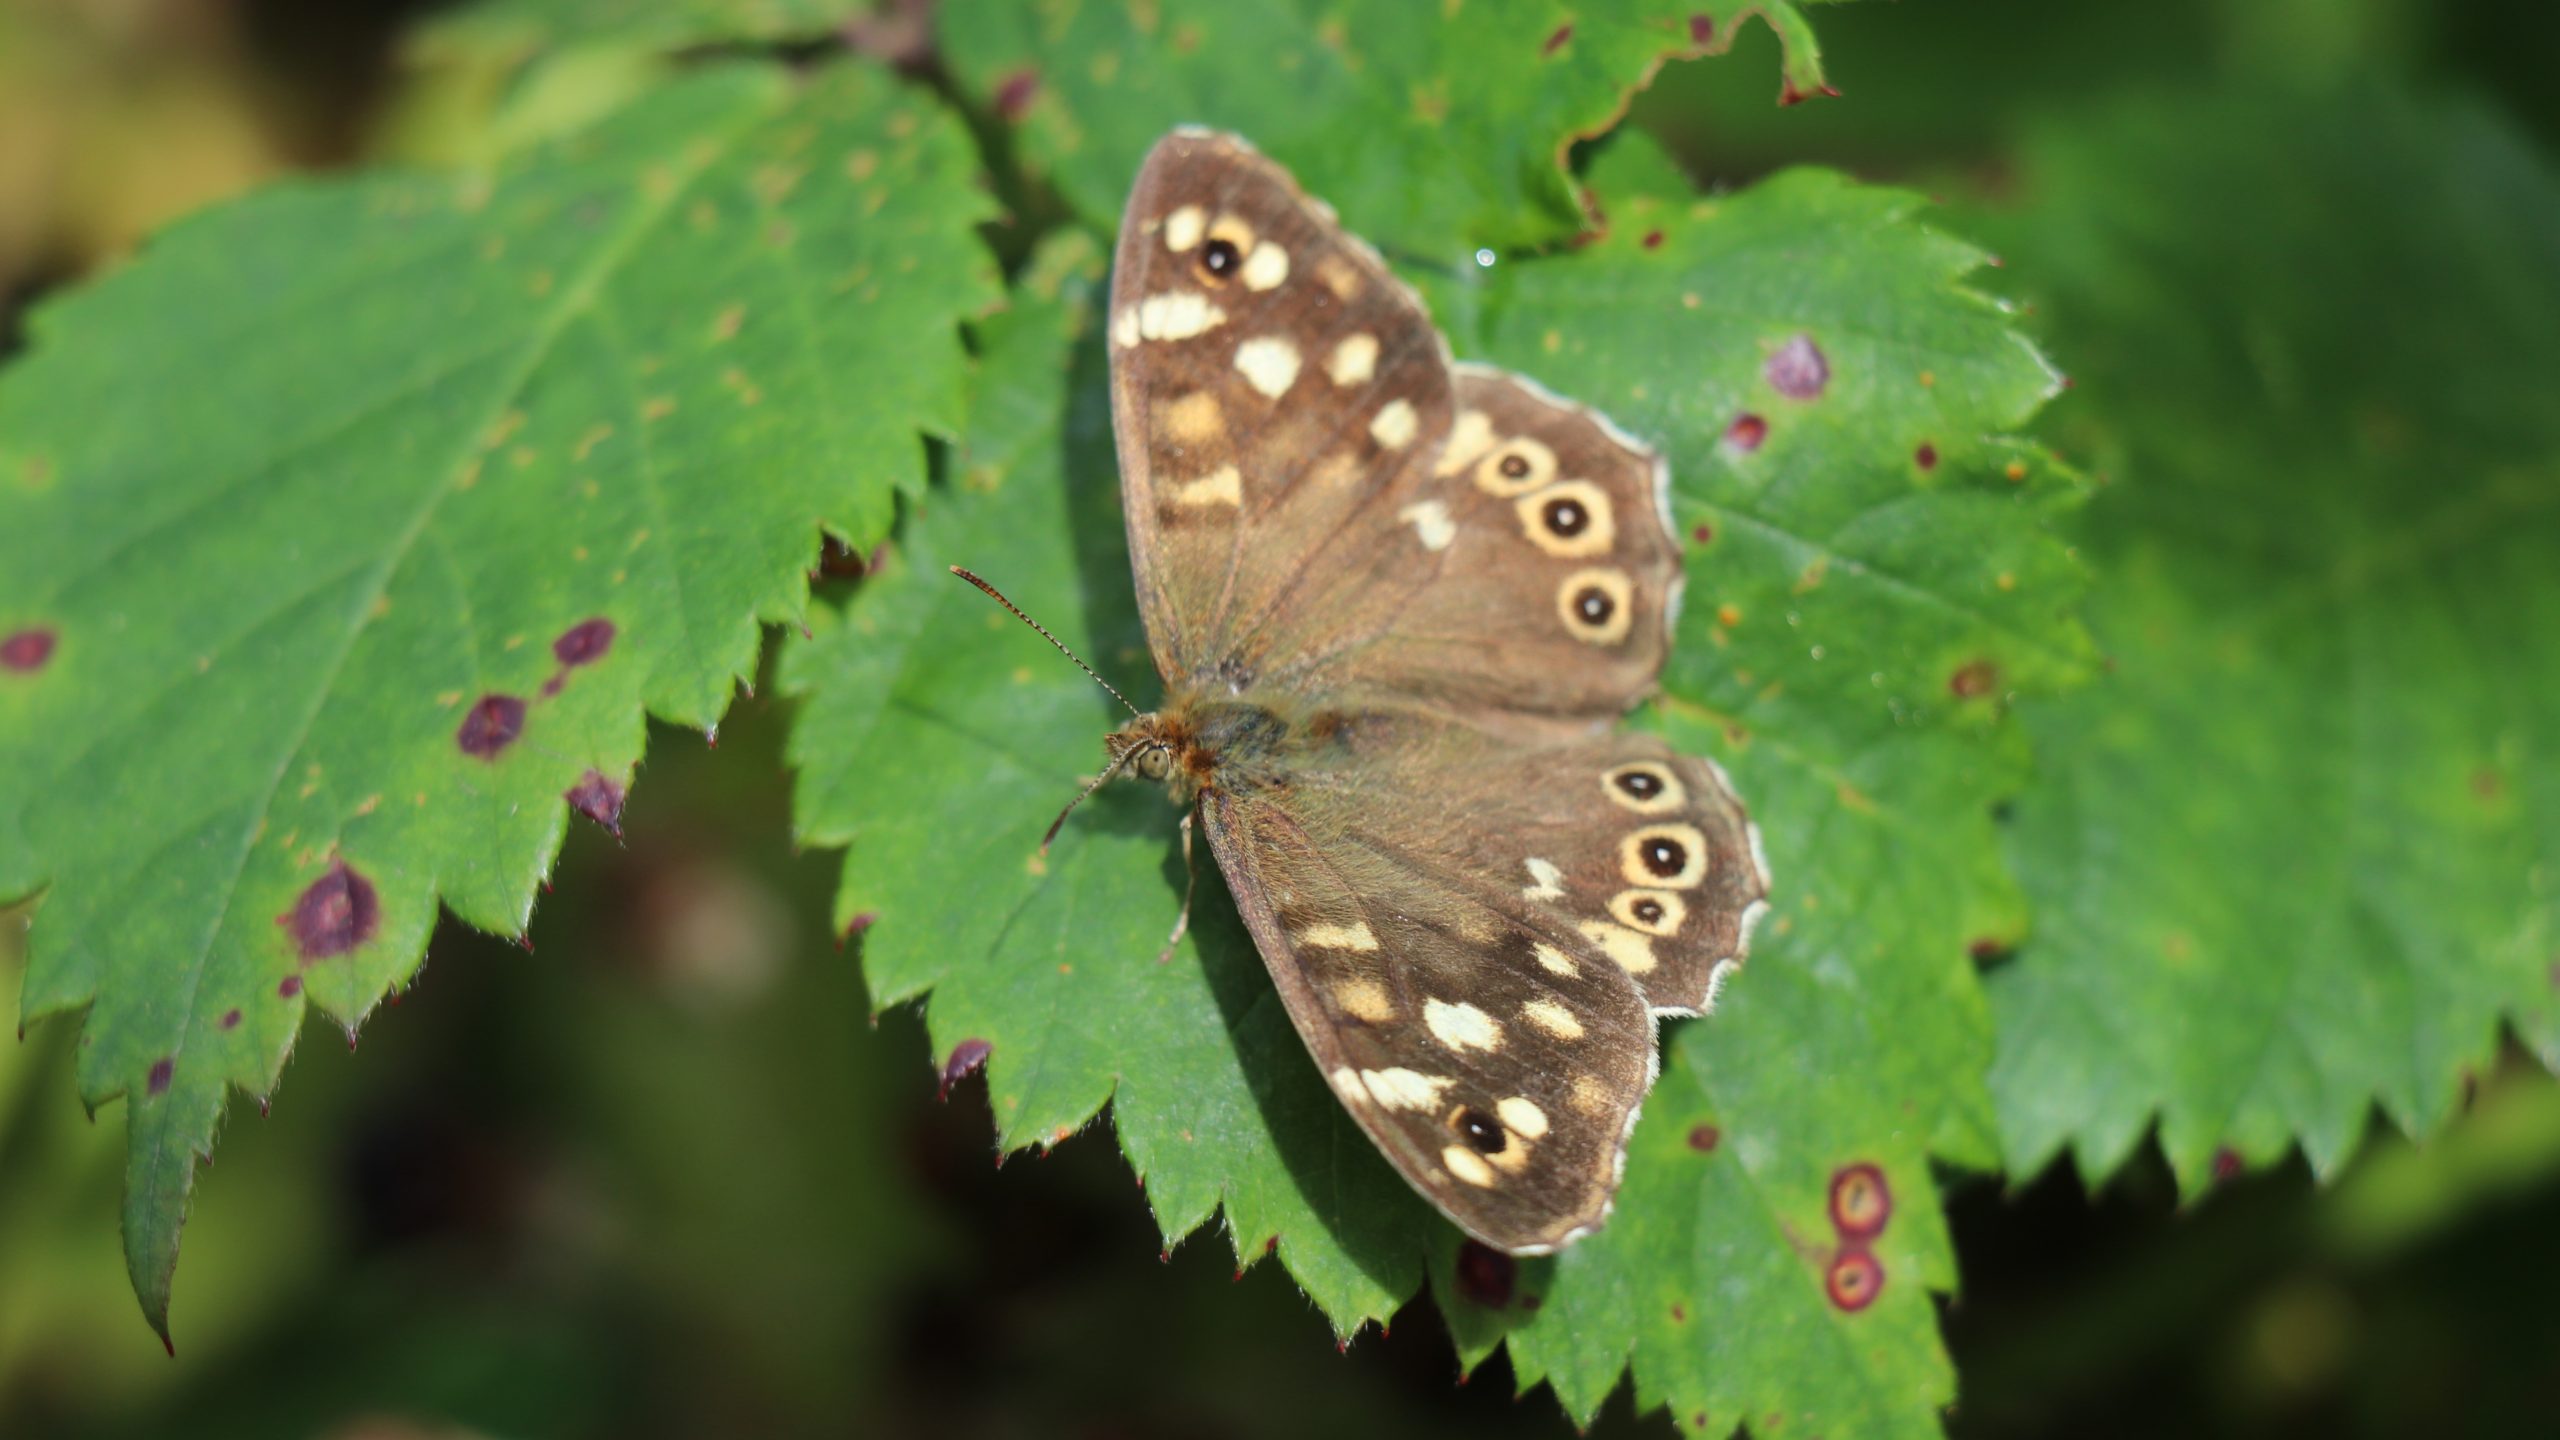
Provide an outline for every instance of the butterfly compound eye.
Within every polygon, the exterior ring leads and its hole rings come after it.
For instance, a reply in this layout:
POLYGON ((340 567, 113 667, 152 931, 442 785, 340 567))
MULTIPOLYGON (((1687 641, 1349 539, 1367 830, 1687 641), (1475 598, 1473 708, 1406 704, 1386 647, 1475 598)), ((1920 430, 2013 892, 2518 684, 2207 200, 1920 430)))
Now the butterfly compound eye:
POLYGON ((1507 1146, 1507 1135, 1501 1124, 1479 1110, 1469 1107, 1458 1111, 1452 1123, 1468 1144, 1483 1155, 1500 1154, 1507 1146))
POLYGON ((1201 269, 1213 278, 1223 280, 1234 274, 1242 263, 1242 256, 1236 244, 1224 238, 1213 238, 1201 249, 1199 262, 1201 269))

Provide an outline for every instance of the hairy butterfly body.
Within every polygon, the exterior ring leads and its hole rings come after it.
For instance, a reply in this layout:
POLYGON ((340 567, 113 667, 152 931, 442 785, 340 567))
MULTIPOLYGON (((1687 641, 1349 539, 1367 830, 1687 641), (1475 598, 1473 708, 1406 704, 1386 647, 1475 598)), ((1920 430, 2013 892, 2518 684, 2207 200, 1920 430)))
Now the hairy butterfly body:
POLYGON ((1633 1123, 1656 1069, 1656 1016, 1705 1010, 1744 946, 1769 888, 1755 833, 1719 770, 1610 723, 1652 687, 1666 653, 1681 578, 1660 460, 1600 417, 1504 372, 1454 363, 1416 296, 1281 169, 1233 137, 1183 130, 1158 143, 1135 183, 1118 243, 1108 324, 1115 423, 1137 592, 1167 701, 1108 740, 1113 761, 1165 782, 1195 812, 1297 1029, 1346 1108, 1411 1184, 1473 1237, 1516 1254, 1558 1249, 1604 1220, 1633 1123))

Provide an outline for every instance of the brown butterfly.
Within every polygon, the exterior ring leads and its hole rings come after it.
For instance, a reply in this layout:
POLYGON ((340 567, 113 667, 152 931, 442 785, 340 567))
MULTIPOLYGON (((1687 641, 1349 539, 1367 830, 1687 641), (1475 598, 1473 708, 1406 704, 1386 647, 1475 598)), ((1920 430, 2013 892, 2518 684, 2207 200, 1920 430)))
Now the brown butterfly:
POLYGON ((1112 765, 1165 781, 1198 819, 1297 1028, 1341 1100, 1402 1175, 1469 1235, 1514 1254, 1551 1252, 1602 1224, 1623 1167, 1627 1138, 1656 1071, 1656 1017, 1705 1011, 1744 948, 1769 888, 1755 830, 1719 768, 1610 723, 1651 688, 1663 663, 1682 579, 1663 462, 1600 416, 1502 371, 1454 363, 1418 298, 1281 168, 1235 137, 1183 129, 1157 144, 1136 179, 1119 238, 1108 321, 1116 433, 1137 592, 1167 700, 1107 740, 1112 765))

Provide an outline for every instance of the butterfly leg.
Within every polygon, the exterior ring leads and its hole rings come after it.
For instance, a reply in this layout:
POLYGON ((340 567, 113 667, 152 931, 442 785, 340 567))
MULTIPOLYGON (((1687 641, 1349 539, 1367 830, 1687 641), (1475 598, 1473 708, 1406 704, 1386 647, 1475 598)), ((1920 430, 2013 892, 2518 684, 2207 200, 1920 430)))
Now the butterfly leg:
POLYGON ((1169 963, 1175 950, 1187 933, 1196 886, 1197 874, 1193 853, 1194 811, 1186 809, 1179 826, 1186 879, 1185 894, 1179 915, 1157 960, 1158 964, 1169 963))

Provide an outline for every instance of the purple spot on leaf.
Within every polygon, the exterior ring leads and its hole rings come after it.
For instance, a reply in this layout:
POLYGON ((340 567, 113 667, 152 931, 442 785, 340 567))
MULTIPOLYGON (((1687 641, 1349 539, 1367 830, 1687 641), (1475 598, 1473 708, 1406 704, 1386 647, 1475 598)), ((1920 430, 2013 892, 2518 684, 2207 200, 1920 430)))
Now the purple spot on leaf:
POLYGON ((619 819, 626 797, 625 787, 596 769, 590 769, 564 796, 579 813, 618 838, 621 834, 619 819))
POLYGON ((219 1026, 222 1030, 227 1031, 234 1029, 239 1025, 242 1019, 242 1011, 237 1008, 232 1008, 223 1015, 219 1022, 219 1026))
POLYGON ((1932 443, 1924 442, 1917 447, 1914 456, 1915 464, 1924 471, 1932 470, 1938 462, 1938 452, 1932 443))
POLYGON ((520 697, 489 693, 471 707, 457 733, 457 744, 466 754, 485 759, 494 757, 522 733, 527 704, 520 697))
POLYGON ((56 633, 48 628, 35 627, 16 631, 0 641, 0 668, 19 673, 30 673, 42 667, 50 658, 56 648, 56 633))
POLYGON ((1882 1291, 1885 1276, 1882 1265, 1862 1247, 1844 1250, 1836 1256, 1826 1271, 1825 1286, 1828 1297, 1837 1308, 1852 1313, 1866 1309, 1882 1291))
POLYGON ((1768 429, 1766 419, 1756 414, 1746 413, 1736 417, 1728 426, 1723 438, 1726 444, 1739 451, 1746 453, 1756 451, 1765 440, 1768 429))
POLYGON ((1687 24, 1692 45, 1703 46, 1713 41, 1716 27, 1715 20, 1711 14, 1700 13, 1692 16, 1687 24))
POLYGON ((1700 1153, 1711 1153, 1720 1145, 1721 1133, 1719 1127, 1709 1124, 1695 1125, 1688 1133, 1687 1143, 1691 1149, 1700 1153))
POLYGON ((1455 1260, 1454 1279, 1459 1293, 1470 1302, 1489 1309, 1502 1309, 1513 1299, 1518 1267, 1515 1258, 1472 1239, 1462 1241, 1455 1260))
POLYGON ((277 993, 279 997, 289 999, 299 995, 303 988, 302 978, 298 975, 288 975, 279 982, 277 993))
POLYGON ((581 622, 561 634, 552 646, 556 659, 563 665, 572 668, 592 663, 603 658, 609 650, 617 634, 616 626, 609 619, 598 617, 581 622))
POLYGON ((174 1072, 174 1060, 170 1057, 162 1057, 153 1064, 148 1075, 147 1092, 149 1096, 156 1097, 166 1093, 172 1081, 174 1072))
POLYGON ((994 106, 997 116, 1009 123, 1017 123, 1025 117, 1037 93, 1039 78, 1036 70, 1026 67, 1011 73, 999 83, 994 98, 994 106))
POLYGON ((2241 1175, 2245 1164, 2237 1151, 2227 1145, 2216 1149, 2211 1161, 2212 1178, 2218 1182, 2227 1181, 2241 1175))
POLYGON ((1826 358, 1808 335, 1799 334, 1786 342, 1764 362, 1764 376, 1773 388, 1789 398, 1807 400, 1820 397, 1830 377, 1826 358))
POLYGON ((379 899, 372 883, 340 860, 304 890, 290 910, 277 917, 277 923, 287 929, 301 958, 307 962, 344 954, 367 942, 379 927, 379 899))
POLYGON ((965 1038, 955 1046, 941 1068, 938 1098, 946 1099, 953 1085, 984 1066, 991 1052, 991 1046, 985 1039, 965 1038))
POLYGON ((1659 249, 1665 241, 1665 235, 1663 231, 1656 229, 1647 232, 1642 238, 1641 243, 1643 249, 1650 250, 1659 249))
POLYGON ((1541 50, 1542 56, 1552 57, 1569 43, 1574 31, 1573 24, 1567 23, 1556 29, 1543 43, 1541 50))

